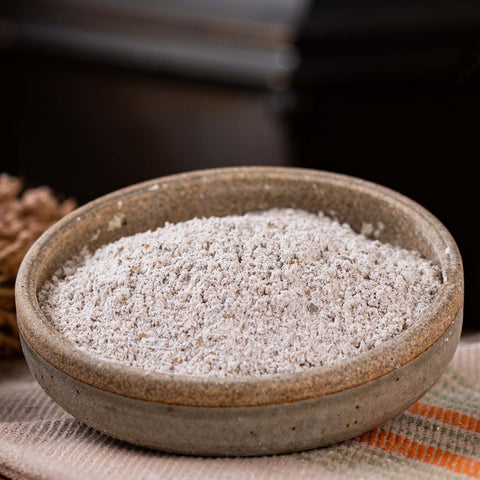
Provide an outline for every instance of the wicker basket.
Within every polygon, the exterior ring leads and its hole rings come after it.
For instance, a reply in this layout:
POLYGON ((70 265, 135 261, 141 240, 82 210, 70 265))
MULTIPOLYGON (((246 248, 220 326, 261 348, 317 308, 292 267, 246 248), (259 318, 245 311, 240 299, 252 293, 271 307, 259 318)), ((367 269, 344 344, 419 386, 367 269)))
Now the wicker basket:
POLYGON ((0 177, 0 358, 21 355, 21 351, 16 320, 14 286, 17 272, 24 255, 36 239, 50 226, 76 207, 76 202, 72 199, 68 199, 61 202, 50 188, 45 186, 24 190, 22 180, 1 172, 0 177))

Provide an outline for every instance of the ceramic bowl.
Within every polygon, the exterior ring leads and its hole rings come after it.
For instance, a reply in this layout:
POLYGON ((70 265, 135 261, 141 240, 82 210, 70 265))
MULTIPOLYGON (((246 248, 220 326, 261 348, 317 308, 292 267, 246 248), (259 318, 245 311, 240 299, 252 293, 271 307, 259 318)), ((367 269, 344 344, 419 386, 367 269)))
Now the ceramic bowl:
POLYGON ((279 167, 238 167, 195 171, 156 179, 122 189, 86 204, 58 222, 40 237, 26 255, 17 277, 16 296, 19 330, 26 360, 40 385, 64 409, 93 428, 125 441, 168 452, 197 455, 240 456, 287 453, 326 445, 359 435, 394 417, 415 402, 437 381, 454 355, 462 328, 463 294, 463 271, 461 257, 454 240, 442 223, 420 205, 390 189, 357 178, 321 171, 279 167), (309 369, 300 373, 269 375, 258 377, 212 378, 150 373, 101 359, 81 350, 57 332, 42 313, 37 300, 37 289, 63 262, 87 247, 91 250, 120 237, 160 226, 166 221, 175 222, 198 216, 237 214, 272 207, 295 207, 314 212, 321 210, 349 223, 358 232, 367 224, 380 240, 416 250, 442 267, 443 283, 429 311, 415 324, 394 338, 368 352, 335 365, 309 369))

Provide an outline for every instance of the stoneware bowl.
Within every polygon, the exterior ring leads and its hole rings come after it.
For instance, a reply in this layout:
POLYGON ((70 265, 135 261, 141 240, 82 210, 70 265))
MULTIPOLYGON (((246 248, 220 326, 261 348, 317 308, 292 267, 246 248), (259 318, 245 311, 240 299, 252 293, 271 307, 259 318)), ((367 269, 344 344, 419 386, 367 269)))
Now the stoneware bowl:
POLYGON ((454 354, 461 333, 463 304, 463 271, 461 257, 454 241, 444 226, 424 208, 394 191, 356 178, 319 171, 278 167, 237 167, 197 171, 155 179, 116 191, 81 207, 57 223, 42 235, 26 255, 17 277, 16 292, 18 323, 25 356, 31 370, 42 387, 59 405, 83 422, 118 439, 164 451, 184 454, 226 456, 277 454, 315 448, 356 436, 392 418, 414 403, 437 381, 454 354), (415 325, 373 350, 336 365, 310 369, 301 373, 270 375, 262 377, 213 378, 150 373, 104 360, 79 349, 55 330, 41 311, 37 299, 37 289, 64 261, 87 247, 91 250, 120 237, 160 226, 166 221, 175 222, 198 216, 237 214, 271 207, 297 207, 313 212, 324 211, 349 224, 358 232, 367 224, 379 240, 417 250, 442 267, 443 283, 431 308, 415 325))

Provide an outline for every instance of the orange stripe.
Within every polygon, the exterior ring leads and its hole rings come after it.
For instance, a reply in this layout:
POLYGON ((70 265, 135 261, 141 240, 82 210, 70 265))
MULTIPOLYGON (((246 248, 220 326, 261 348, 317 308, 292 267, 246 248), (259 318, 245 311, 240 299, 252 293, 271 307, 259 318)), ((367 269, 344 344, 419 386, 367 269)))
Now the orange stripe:
POLYGON ((382 430, 380 433, 376 442, 375 445, 376 446, 380 448, 383 445, 385 437, 387 433, 386 431, 382 430))
POLYGON ((402 445, 399 452, 401 455, 406 456, 406 452, 410 443, 410 439, 408 438, 404 438, 403 442, 402 440, 402 445))
POLYGON ((419 444, 419 442, 415 441, 413 441, 408 451, 407 452, 407 457, 411 459, 413 459, 414 458, 415 452, 419 444))
POLYGON ((435 447, 431 447, 433 446, 429 447, 428 448, 424 457, 423 460, 425 463, 429 463, 433 456, 435 451, 435 447))
POLYGON ((466 428, 470 431, 475 429, 477 422, 477 421, 474 417, 470 417, 468 424, 466 428))
POLYGON ((453 426, 458 426, 460 422, 460 414, 458 411, 454 411, 452 415, 452 419, 451 422, 453 426))
POLYGON ((471 458, 467 458, 464 464, 463 463, 463 468, 461 473, 468 475, 470 474, 470 467, 473 462, 473 459, 471 458))
POLYGON ((448 462, 447 467, 450 470, 454 470, 457 463, 457 461, 459 457, 457 454, 452 454, 448 462))
POLYGON ((426 446, 422 444, 420 444, 418 448, 417 453, 415 459, 418 460, 422 460, 424 457, 426 449, 426 446))
POLYGON ((466 457, 462 455, 462 456, 459 457, 456 465, 454 469, 455 473, 461 473, 462 471, 463 464, 466 459, 466 457))
POLYGON ((368 441, 369 446, 370 445, 374 445, 376 436, 378 430, 376 429, 375 429, 371 431, 370 434, 368 441))
POLYGON ((389 432, 387 436, 385 444, 382 448, 387 451, 390 450, 394 442, 395 438, 395 434, 391 432, 389 432))
POLYGON ((435 418, 435 420, 470 431, 475 431, 476 433, 480 433, 480 420, 457 411, 453 411, 449 409, 446 410, 441 407, 438 407, 421 402, 417 402, 407 410, 411 413, 416 414, 430 418, 435 418))
POLYGON ((430 407, 427 413, 427 418, 433 418, 436 410, 436 407, 434 406, 430 406, 430 407))
POLYGON ((391 452, 397 452, 400 448, 402 444, 404 439, 403 438, 401 435, 395 435, 395 439, 391 448, 391 452))
POLYGON ((418 413, 419 408, 420 406, 420 402, 417 402, 408 409, 410 412, 415 414, 418 413))
POLYGON ((432 464, 437 465, 444 452, 442 451, 444 450, 437 448, 439 449, 436 449, 433 461, 432 460, 432 464))
POLYGON ((445 423, 449 424, 451 419, 451 414, 452 414, 451 410, 446 410, 444 414, 443 421, 445 423))
POLYGON ((469 418, 467 414, 463 414, 460 419, 459 425, 461 429, 466 429, 468 424, 469 418))
POLYGON ((448 459, 451 456, 451 452, 447 451, 446 450, 440 460, 439 465, 439 466, 444 467, 446 466, 448 459))
POLYGON ((480 461, 479 463, 478 461, 474 463, 472 473, 474 476, 478 478, 479 477, 480 465, 480 461))
POLYGON ((363 433, 360 437, 357 437, 355 438, 361 442, 366 442, 370 433, 371 432, 367 432, 363 433))
POLYGON ((461 469, 461 473, 471 476, 475 478, 479 478, 480 465, 480 461, 474 461, 474 460, 470 458, 466 458, 461 469))
POLYGON ((467 457, 460 455, 431 446, 429 447, 416 441, 412 441, 407 437, 382 430, 376 429, 355 438, 356 440, 384 450, 397 453, 405 457, 424 463, 438 466, 457 473, 461 473, 474 478, 480 478, 479 474, 480 470, 480 461, 476 461, 472 458, 467 457))

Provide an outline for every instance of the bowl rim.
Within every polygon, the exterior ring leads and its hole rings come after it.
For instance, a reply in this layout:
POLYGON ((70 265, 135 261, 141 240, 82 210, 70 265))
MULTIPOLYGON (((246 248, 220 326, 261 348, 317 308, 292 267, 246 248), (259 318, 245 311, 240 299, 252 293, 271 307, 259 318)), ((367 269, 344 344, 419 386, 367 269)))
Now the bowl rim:
POLYGON ((18 271, 15 289, 18 326, 23 338, 39 356, 58 370, 90 386, 122 396, 153 402, 175 405, 202 407, 236 407, 268 405, 313 399, 360 386, 392 372, 419 356, 441 338, 462 311, 464 290, 462 258, 454 239, 444 225, 430 212, 413 200, 387 187, 356 177, 332 172, 293 167, 240 166, 198 170, 160 177, 131 185, 107 194, 81 206, 57 222, 41 235, 27 252, 18 271), (37 279, 48 249, 76 222, 81 222, 88 214, 116 203, 127 196, 134 196, 155 189, 160 183, 171 187, 205 178, 223 181, 233 177, 245 179, 273 179, 294 180, 299 178, 352 188, 375 196, 408 214, 429 236, 442 270, 443 282, 429 312, 407 330, 369 351, 337 364, 313 368, 299 372, 268 375, 256 377, 201 377, 153 372, 116 363, 80 350, 75 344, 58 333, 42 312, 37 299, 37 279))

